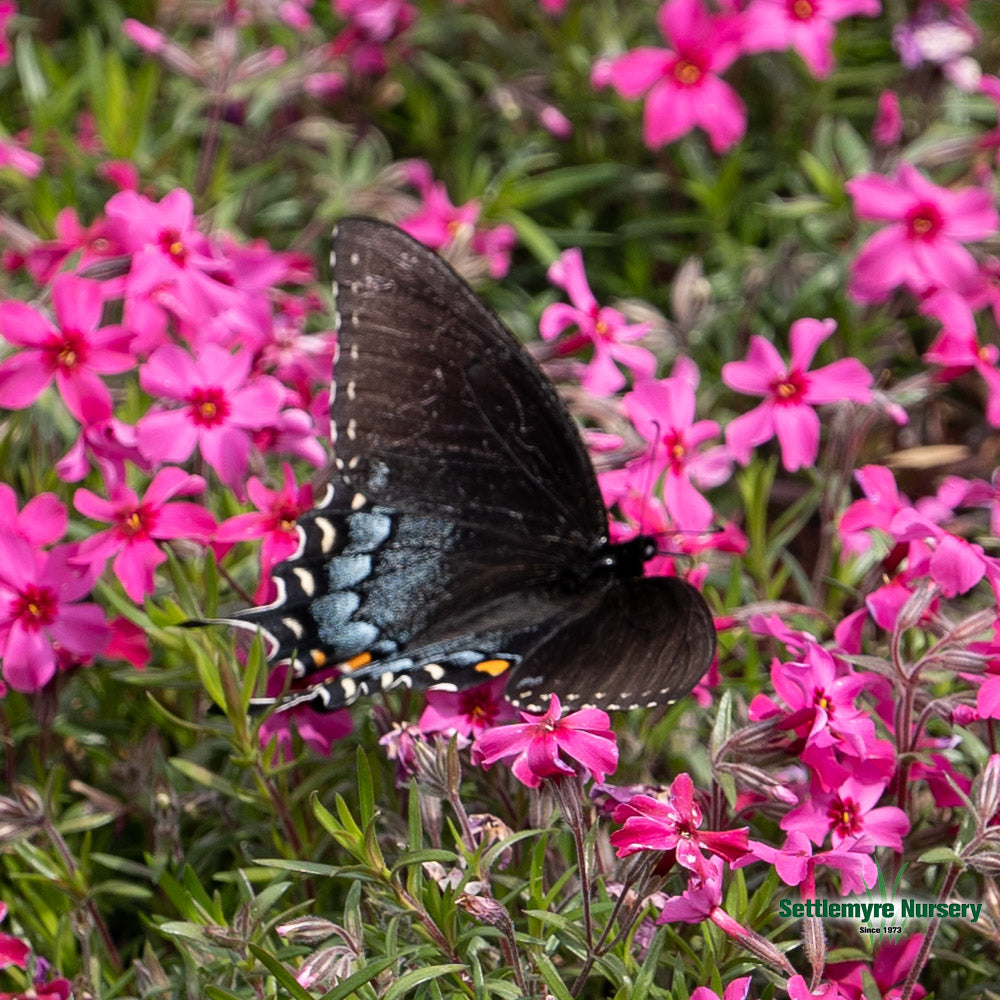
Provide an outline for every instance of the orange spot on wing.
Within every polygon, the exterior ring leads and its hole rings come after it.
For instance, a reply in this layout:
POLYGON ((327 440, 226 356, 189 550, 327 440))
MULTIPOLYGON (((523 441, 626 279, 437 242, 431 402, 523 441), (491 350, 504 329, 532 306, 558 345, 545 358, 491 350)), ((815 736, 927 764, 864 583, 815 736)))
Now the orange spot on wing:
POLYGON ((347 670, 352 671, 364 666, 371 662, 373 656, 368 652, 364 652, 350 659, 342 664, 342 667, 347 670))
POLYGON ((498 659, 481 661, 475 665, 474 669, 478 672, 484 673, 492 677, 496 677, 502 674, 510 668, 510 662, 506 660, 498 659))

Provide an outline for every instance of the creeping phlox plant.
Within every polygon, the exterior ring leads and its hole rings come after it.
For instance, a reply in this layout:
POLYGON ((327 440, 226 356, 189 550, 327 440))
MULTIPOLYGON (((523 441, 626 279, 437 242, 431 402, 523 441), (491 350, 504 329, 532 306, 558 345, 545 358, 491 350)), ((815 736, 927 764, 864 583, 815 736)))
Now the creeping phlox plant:
POLYGON ((230 0, 132 5, 92 0, 71 9, 0 2, 0 915, 0 998, 360 996, 891 1000, 982 996, 1000 980, 1000 551, 1000 415, 997 7, 991 0, 675 0, 646 4, 569 0, 230 0), (252 717, 249 699, 301 683, 265 663, 261 643, 181 624, 274 598, 271 571, 297 547, 295 527, 329 468, 330 379, 336 344, 323 258, 331 225, 348 211, 389 219, 444 256, 496 306, 562 389, 591 449, 616 542, 644 533, 663 541, 647 571, 680 574, 702 590, 716 615, 718 658, 688 701, 613 719, 597 709, 516 712, 503 698, 503 678, 463 691, 397 696, 324 715, 305 707, 252 717))

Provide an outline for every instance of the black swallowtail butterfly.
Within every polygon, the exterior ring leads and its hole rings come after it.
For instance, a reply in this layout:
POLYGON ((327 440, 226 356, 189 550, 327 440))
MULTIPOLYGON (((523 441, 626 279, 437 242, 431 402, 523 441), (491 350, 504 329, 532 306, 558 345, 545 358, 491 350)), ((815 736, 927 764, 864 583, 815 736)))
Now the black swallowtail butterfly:
POLYGON ((460 689, 505 672, 507 698, 524 709, 543 710, 554 692, 567 707, 598 706, 613 710, 664 704, 689 692, 710 664, 715 638, 711 615, 696 589, 674 577, 642 577, 644 563, 657 551, 653 539, 645 537, 611 545, 606 512, 582 439, 551 383, 503 324, 438 256, 393 226, 356 217, 342 221, 334 234, 331 261, 337 307, 338 349, 333 384, 332 425, 335 466, 324 500, 300 520, 297 552, 275 570, 278 598, 269 606, 245 610, 230 622, 263 631, 271 662, 289 659, 299 677, 337 663, 342 675, 285 697, 282 708, 304 703, 329 711, 372 693, 396 687, 460 689))

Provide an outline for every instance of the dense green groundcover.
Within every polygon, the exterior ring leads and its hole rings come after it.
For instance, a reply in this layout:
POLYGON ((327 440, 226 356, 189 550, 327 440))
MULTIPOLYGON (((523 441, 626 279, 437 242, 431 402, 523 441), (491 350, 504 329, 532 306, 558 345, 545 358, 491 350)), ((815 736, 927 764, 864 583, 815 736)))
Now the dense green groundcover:
MULTIPOLYGON (((627 51, 669 47, 655 2, 534 0, 50 2, 19 1, 0 50, 0 439, 0 646, 0 996, 149 997, 716 997, 975 998, 1000 995, 1000 790, 996 543, 998 228, 996 224, 1000 8, 993 0, 779 1, 670 0, 676 22, 700 13, 703 46, 647 82, 717 77, 745 104, 745 122, 724 102, 674 139, 651 142, 641 96, 620 82, 627 51), (334 733, 246 715, 248 699, 265 689, 264 651, 222 630, 177 626, 260 600, 261 545, 251 533, 213 531, 283 485, 283 462, 305 483, 324 460, 332 324, 327 262, 332 224, 347 213, 410 221, 424 211, 459 271, 541 357, 581 422, 620 438, 591 440, 599 470, 639 469, 623 489, 604 479, 616 526, 666 532, 666 566, 700 585, 719 626, 718 667, 694 697, 667 708, 614 714, 620 765, 596 791, 586 775, 525 787, 503 761, 484 771, 461 741, 419 727, 424 696, 398 693, 353 707, 334 733), (196 353, 212 342, 247 362, 239 377, 280 407, 218 449, 168 457, 188 519, 147 539, 145 570, 86 547, 107 525, 97 505, 126 483, 137 508, 160 465, 148 418, 175 405, 163 387, 171 343, 196 353), (592 347, 542 347, 538 330, 545 308, 572 298, 546 271, 566 248, 579 247, 594 297, 651 327, 643 339, 672 398, 697 398, 697 417, 714 421, 715 472, 685 474, 687 506, 660 483, 668 461, 702 442, 648 444, 624 395, 640 378, 626 365, 620 390, 580 381, 592 347), (856 358, 872 385, 822 400, 818 455, 790 461, 786 441, 741 439, 731 422, 757 405, 722 370, 765 338, 788 360, 794 322, 832 319, 808 369, 856 358), (97 283, 125 363, 107 365, 74 393, 58 380, 31 395, 17 363, 43 316, 85 327, 87 282, 97 283), (614 804, 640 789, 682 810, 678 775, 690 774, 698 803, 677 821, 700 861, 622 847, 614 804), (843 900, 840 850, 876 863, 879 881, 851 901, 896 901, 894 930, 806 914, 804 899, 843 900), (772 16, 827 19, 835 64, 825 76, 760 26, 772 16), (101 608, 101 623, 47 632, 44 581, 92 572, 64 606, 101 608), (861 247, 893 218, 922 257, 903 275, 898 241, 873 263, 861 247), (744 866, 721 864, 704 833, 749 830, 744 866), (906 210, 896 187, 906 162, 939 193, 906 210), (974 192, 978 225, 952 224, 950 191, 974 192), (664 901, 700 891, 708 901, 689 919, 668 916, 664 901), (712 532, 689 505, 696 486, 710 502, 712 532), (149 237, 173 205, 172 236, 149 237), (161 253, 187 276, 165 278, 161 253)), ((82 365, 63 348, 24 365, 82 365)), ((809 434, 806 414, 785 435, 809 434)))

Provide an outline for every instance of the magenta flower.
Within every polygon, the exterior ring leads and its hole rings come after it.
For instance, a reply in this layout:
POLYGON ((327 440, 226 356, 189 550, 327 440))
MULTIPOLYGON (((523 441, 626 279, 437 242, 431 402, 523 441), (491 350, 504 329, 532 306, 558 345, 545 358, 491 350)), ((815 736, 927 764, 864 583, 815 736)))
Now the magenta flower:
POLYGON ((507 678, 505 674, 483 683, 460 691, 432 690, 427 692, 425 708, 418 723, 419 729, 425 733, 456 733, 468 738, 477 738, 490 728, 506 723, 516 718, 516 711, 504 697, 507 678))
POLYGON ((855 478, 866 497, 853 502, 844 512, 840 519, 839 532, 843 549, 846 554, 854 554, 869 551, 872 541, 870 531, 874 529, 888 534, 893 519, 898 512, 911 506, 909 500, 899 493, 893 473, 889 468, 873 465, 868 465, 854 472, 855 478))
POLYGON ((67 407, 76 419, 84 423, 96 413, 111 415, 111 395, 99 375, 123 372, 134 367, 136 361, 127 349, 128 335, 118 326, 99 327, 104 304, 100 284, 66 273, 55 277, 52 292, 56 324, 26 304, 14 301, 0 302, 0 334, 7 342, 25 348, 0 363, 0 406, 17 409, 31 405, 46 387, 54 381, 67 407))
POLYGON ((224 270, 223 263, 216 258, 206 237, 196 229, 191 194, 179 188, 167 193, 158 204, 132 190, 119 191, 105 204, 110 235, 132 254, 132 263, 126 282, 128 296, 145 297, 162 294, 164 289, 172 289, 178 304, 176 310, 180 316, 197 316, 200 321, 232 304, 236 294, 230 283, 217 280, 224 270))
POLYGON ((981 188, 969 187, 954 191, 935 185, 920 174, 912 165, 903 163, 893 178, 867 173, 848 182, 846 188, 853 198, 857 217, 891 223, 871 237, 862 247, 852 265, 849 292, 858 302, 873 303, 884 301, 894 289, 902 284, 917 295, 938 287, 959 291, 970 286, 977 274, 976 260, 963 244, 985 238, 996 232, 999 220, 990 193, 981 188))
POLYGON ((567 292, 572 304, 555 303, 546 307, 540 319, 539 330, 543 340, 553 340, 570 327, 576 327, 576 333, 558 346, 559 353, 565 355, 586 346, 592 349, 592 359, 582 368, 581 381, 587 391, 600 396, 612 395, 626 383, 616 361, 629 368, 636 379, 650 379, 656 371, 656 358, 646 349, 630 343, 647 335, 652 327, 650 323, 629 324, 622 313, 610 307, 601 307, 591 291, 585 274, 581 251, 577 248, 569 248, 549 267, 548 280, 567 292))
POLYGON ((771 680, 779 702, 759 693, 750 704, 749 715, 753 721, 779 717, 779 728, 795 736, 795 753, 813 770, 814 778, 826 788, 836 787, 863 763, 884 774, 891 771, 893 762, 891 743, 877 739, 874 723, 868 714, 855 707, 855 699, 871 684, 868 676, 854 673, 846 667, 838 671, 837 662, 829 651, 813 642, 808 645, 800 662, 772 661, 771 680))
MULTIPOLYGON (((887 939, 879 943, 872 962, 848 961, 828 964, 823 973, 837 984, 841 994, 851 1000, 865 1000, 865 978, 870 977, 878 987, 878 995, 888 1000, 899 1000, 902 985, 918 957, 924 941, 924 934, 919 932, 902 939, 887 939)), ((919 1000, 926 995, 926 989, 915 983, 911 995, 912 1000, 919 1000)))
POLYGON ((790 328, 791 364, 786 364, 771 343, 759 336, 753 336, 746 360, 723 365, 722 378, 726 385, 741 393, 765 397, 764 402, 753 410, 734 419, 726 428, 726 442, 731 454, 743 465, 748 463, 752 449, 777 435, 781 448, 783 465, 790 471, 814 464, 818 451, 821 424, 813 406, 849 400, 865 403, 871 400, 872 376, 857 359, 846 358, 812 371, 807 370, 820 344, 831 336, 837 325, 832 319, 822 321, 810 318, 797 320, 790 328))
POLYGON ((215 533, 215 541, 229 543, 259 538, 263 538, 261 549, 261 582, 254 600, 264 604, 269 596, 271 574, 275 565, 287 558, 295 551, 299 541, 297 522, 300 516, 314 507, 312 485, 307 483, 297 487, 292 467, 286 463, 283 467, 284 481, 280 490, 269 490, 257 477, 251 477, 247 485, 250 501, 257 507, 257 511, 237 515, 221 523, 215 533))
POLYGON ((0 65, 7 65, 11 59, 11 47, 7 35, 8 23, 17 12, 17 8, 16 4, 7 0, 3 0, 0 4, 0 65))
POLYGON ((0 138, 0 166, 6 166, 29 178, 34 178, 40 173, 43 165, 43 159, 37 154, 24 148, 15 142, 4 138, 0 138))
MULTIPOLYGON (((24 969, 28 958, 32 952, 29 945, 18 937, 4 933, 0 933, 0 969, 10 966, 24 969)), ((6 918, 8 911, 8 905, 0 900, 0 923, 6 918)))
POLYGON ((481 205, 473 199, 461 206, 452 205, 443 182, 433 182, 429 169, 421 160, 406 164, 410 182, 419 190, 424 202, 419 210, 400 221, 399 227, 427 246, 438 251, 467 243, 473 253, 483 258, 493 279, 503 277, 509 269, 511 251, 517 239, 514 228, 504 223, 488 230, 478 226, 481 205))
POLYGON ((903 133, 904 123, 899 99, 897 94, 891 90, 885 90, 880 95, 878 100, 876 117, 872 129, 872 137, 877 144, 884 147, 892 146, 898 143, 903 133))
POLYGON ((673 852, 678 864, 704 877, 708 875, 707 862, 702 850, 731 862, 741 857, 748 851, 748 828, 718 832, 701 831, 702 811, 695 800, 693 782, 688 774, 682 772, 673 781, 666 802, 641 793, 614 809, 613 820, 623 824, 622 828, 612 833, 610 839, 620 858, 644 850, 673 852))
POLYGON ((715 991, 705 987, 698 987, 691 994, 689 1000, 744 1000, 748 997, 752 976, 744 976, 733 980, 725 987, 721 998, 715 991))
MULTIPOLYGON (((329 756, 333 745, 352 732, 353 722, 350 712, 345 709, 329 712, 318 712, 307 704, 301 704, 286 711, 273 713, 261 723, 258 736, 261 746, 267 746, 271 741, 275 740, 274 763, 294 760, 293 730, 298 733, 304 744, 321 756, 329 756)), ((288 686, 288 665, 277 665, 268 675, 266 685, 266 696, 277 697, 283 694, 288 686)), ((330 669, 309 675, 308 684, 319 683, 339 674, 338 670, 330 669)), ((294 691, 295 681, 290 686, 294 691)))
POLYGON ((819 866, 837 869, 841 874, 841 895, 862 895, 877 885, 878 871, 869 851, 854 844, 845 844, 826 852, 814 853, 810 840, 802 831, 794 830, 788 834, 784 845, 780 849, 758 842, 750 842, 750 854, 735 863, 733 867, 742 867, 757 858, 773 865, 781 881, 790 886, 801 886, 802 899, 816 898, 816 870, 819 866))
POLYGON ((544 779, 573 776, 579 773, 564 757, 581 764, 599 782, 617 768, 618 750, 608 714, 598 709, 582 709, 561 718, 561 704, 554 694, 547 712, 543 715, 520 712, 523 722, 491 729, 481 734, 474 745, 474 760, 487 768, 503 758, 515 757, 511 768, 516 778, 529 787, 538 787, 544 779))
POLYGON ((993 577, 998 572, 996 560, 986 556, 983 548, 943 529, 913 509, 903 509, 893 520, 889 530, 897 541, 923 543, 931 554, 924 565, 914 565, 912 548, 909 569, 910 573, 925 571, 940 588, 944 596, 951 598, 967 592, 989 573, 993 577))
POLYGON ((724 864, 720 857, 710 857, 705 863, 703 873, 692 872, 688 879, 687 887, 681 895, 667 898, 663 903, 657 923, 661 924, 671 922, 700 923, 721 909, 722 895, 722 880, 724 864))
POLYGON ((712 507, 698 490, 720 485, 730 477, 731 463, 725 449, 719 446, 702 451, 702 445, 721 432, 718 423, 711 420, 695 421, 696 399, 694 387, 685 378, 672 377, 655 382, 643 382, 625 396, 623 402, 627 414, 641 436, 651 444, 651 460, 658 471, 664 471, 663 496, 665 507, 680 530, 699 531, 708 527, 713 519, 712 507))
POLYGON ((600 70, 600 82, 607 81, 626 98, 635 99, 646 93, 644 116, 644 139, 649 148, 656 148, 679 138, 698 125, 707 133, 713 150, 718 154, 727 151, 743 136, 746 126, 746 108, 736 92, 717 75, 728 68, 739 54, 740 21, 737 17, 711 15, 700 0, 666 0, 659 9, 657 18, 660 31, 671 47, 667 49, 644 47, 627 53, 600 70))
POLYGON ((753 0, 745 11, 745 25, 742 50, 749 53, 794 48, 815 77, 826 77, 834 66, 832 46, 836 31, 835 22, 854 15, 877 16, 881 8, 880 0, 753 0))
POLYGON ((27 692, 41 689, 56 672, 56 647, 78 657, 88 659, 100 653, 108 643, 110 633, 102 609, 94 603, 76 603, 91 590, 94 580, 93 573, 73 563, 74 546, 61 546, 44 553, 8 528, 0 528, 0 656, 4 678, 14 689, 27 692))
POLYGON ((42 493, 27 501, 19 513, 16 495, 13 489, 5 483, 0 483, 0 524, 24 538, 35 547, 51 545, 61 539, 66 531, 68 520, 66 508, 53 493, 42 493))
POLYGON ((137 603, 154 590, 154 571, 167 558, 156 541, 179 537, 205 544, 212 536, 216 527, 214 517, 200 505, 186 502, 167 503, 175 496, 202 493, 206 482, 199 476, 191 475, 178 468, 168 467, 156 473, 141 501, 130 488, 120 482, 113 490, 111 500, 103 499, 87 489, 77 489, 73 503, 81 513, 95 520, 112 523, 112 527, 91 536, 80 544, 78 558, 100 572, 108 558, 114 556, 113 569, 128 596, 137 603))
POLYGON ((920 302, 920 311, 942 322, 942 330, 922 357, 926 362, 941 366, 940 378, 949 381, 974 370, 983 380, 987 391, 986 412, 987 419, 992 426, 1000 426, 1000 370, 998 366, 1000 351, 994 344, 980 344, 972 305, 979 297, 957 292, 950 289, 936 289, 920 302))
POLYGON ((258 376, 248 381, 252 359, 247 351, 237 351, 234 355, 215 344, 207 344, 196 358, 177 345, 165 345, 157 349, 140 371, 140 383, 145 391, 156 397, 182 404, 179 408, 154 407, 139 421, 137 428, 139 449, 146 458, 160 462, 184 462, 197 446, 206 462, 215 469, 224 483, 242 494, 251 448, 251 431, 267 426, 277 419, 284 396, 282 385, 270 376, 258 376))
POLYGON ((902 836, 911 828, 906 812, 895 806, 877 807, 887 782, 864 783, 853 777, 848 779, 834 792, 825 792, 820 788, 814 788, 807 799, 781 819, 780 827, 790 833, 796 831, 803 833, 816 845, 822 845, 829 834, 834 849, 845 843, 856 843, 859 848, 881 846, 887 846, 898 852, 902 851, 902 836))

